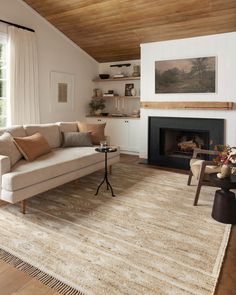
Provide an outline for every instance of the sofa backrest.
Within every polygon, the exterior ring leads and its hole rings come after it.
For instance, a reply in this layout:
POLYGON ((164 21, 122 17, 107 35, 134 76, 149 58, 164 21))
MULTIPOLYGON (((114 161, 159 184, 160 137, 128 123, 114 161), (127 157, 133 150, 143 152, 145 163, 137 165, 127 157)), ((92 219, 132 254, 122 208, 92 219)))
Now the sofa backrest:
POLYGON ((78 132, 79 130, 78 131, 78 126, 77 122, 57 122, 58 125, 60 129, 60 132, 78 132))
POLYGON ((8 132, 14 137, 23 137, 27 136, 26 132, 23 126, 19 125, 17 125, 15 126, 3 128, 0 129, 0 134, 1 136, 4 132, 8 132))
POLYGON ((14 137, 23 137, 32 135, 37 132, 41 133, 45 138, 48 142, 50 147, 53 148, 57 148, 61 146, 62 142, 62 138, 61 133, 64 132, 78 132, 78 126, 77 122, 56 122, 58 123, 43 124, 23 125, 25 126, 20 125, 12 126, 13 127, 0 128, 0 134, 1 136, 4 132, 8 132, 14 137))
POLYGON ((34 133, 38 132, 42 134, 44 136, 48 143, 51 148, 57 148, 61 146, 61 133, 58 125, 53 123, 49 124, 45 124, 31 125, 24 125, 24 126, 26 133, 27 136, 33 135, 34 133))

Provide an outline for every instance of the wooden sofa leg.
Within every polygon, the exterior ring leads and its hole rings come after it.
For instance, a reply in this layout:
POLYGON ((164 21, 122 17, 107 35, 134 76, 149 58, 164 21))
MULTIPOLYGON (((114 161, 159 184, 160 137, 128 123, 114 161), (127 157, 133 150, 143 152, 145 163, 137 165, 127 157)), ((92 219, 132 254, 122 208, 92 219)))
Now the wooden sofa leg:
POLYGON ((21 213, 24 214, 26 213, 26 200, 22 200, 21 203, 21 213))
POLYGON ((112 174, 112 165, 110 165, 109 168, 109 174, 112 174))
POLYGON ((192 171, 190 170, 187 184, 189 187, 191 185, 192 175, 193 177, 192 171))

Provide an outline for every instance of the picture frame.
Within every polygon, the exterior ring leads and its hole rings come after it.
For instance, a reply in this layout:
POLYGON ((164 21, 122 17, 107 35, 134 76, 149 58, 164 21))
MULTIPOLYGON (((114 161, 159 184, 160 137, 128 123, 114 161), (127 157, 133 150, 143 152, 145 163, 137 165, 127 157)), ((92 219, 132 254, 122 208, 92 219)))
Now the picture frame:
POLYGON ((131 89, 135 88, 134 87, 134 83, 127 83, 129 84, 125 84, 125 96, 132 96, 131 89))
POLYGON ((52 71, 50 74, 51 92, 51 110, 55 110, 63 112, 73 110, 74 106, 74 98, 75 76, 74 74, 61 72, 52 71))
POLYGON ((167 94, 176 93, 216 93, 216 56, 211 56, 207 57, 203 57, 191 58, 168 60, 155 61, 155 93, 160 94, 169 93, 167 94))

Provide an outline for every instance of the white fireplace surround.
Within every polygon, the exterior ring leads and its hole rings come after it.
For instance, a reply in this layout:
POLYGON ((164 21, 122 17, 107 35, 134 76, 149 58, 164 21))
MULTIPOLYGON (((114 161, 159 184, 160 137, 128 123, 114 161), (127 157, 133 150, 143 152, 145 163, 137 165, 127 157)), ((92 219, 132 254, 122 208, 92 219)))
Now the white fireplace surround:
MULTIPOLYGON (((141 101, 220 101, 227 101, 236 103, 236 39, 236 32, 228 33, 192 38, 167 41, 142 44, 141 47, 141 101), (155 61, 160 60, 177 59, 186 58, 203 57, 206 56, 217 56, 216 93, 212 94, 205 93, 203 94, 155 94, 155 61)), ((225 143, 232 145, 236 145, 236 110, 206 110, 162 109, 141 109, 141 129, 142 138, 140 141, 140 158, 147 158, 148 144, 148 116, 203 118, 212 118, 225 119, 225 143)))

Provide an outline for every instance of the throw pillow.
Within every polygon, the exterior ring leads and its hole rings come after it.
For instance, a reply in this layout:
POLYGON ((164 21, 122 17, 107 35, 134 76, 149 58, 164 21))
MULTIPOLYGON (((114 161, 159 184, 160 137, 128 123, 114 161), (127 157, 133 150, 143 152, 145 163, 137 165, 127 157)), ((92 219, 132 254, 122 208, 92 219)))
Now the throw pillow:
POLYGON ((104 130, 105 130, 106 123, 100 124, 91 124, 80 122, 78 122, 78 127, 80 132, 86 132, 90 131, 91 133, 92 140, 92 144, 97 145, 101 143, 99 142, 105 140, 105 134, 104 130))
POLYGON ((12 136, 7 132, 6 132, 1 135, 0 138, 0 154, 6 156, 8 156, 10 159, 11 166, 15 165, 17 161, 19 161, 22 157, 22 155, 15 144, 12 136))
POLYGON ((92 146, 91 136, 91 132, 63 132, 63 147, 85 147, 92 146))
POLYGON ((45 138, 39 133, 38 132, 30 136, 24 137, 14 137, 14 141, 26 160, 28 161, 32 161, 38 157, 45 154, 49 153, 51 150, 49 145, 45 138))

